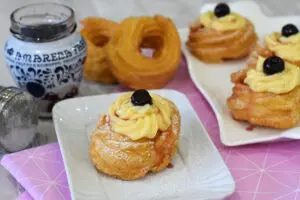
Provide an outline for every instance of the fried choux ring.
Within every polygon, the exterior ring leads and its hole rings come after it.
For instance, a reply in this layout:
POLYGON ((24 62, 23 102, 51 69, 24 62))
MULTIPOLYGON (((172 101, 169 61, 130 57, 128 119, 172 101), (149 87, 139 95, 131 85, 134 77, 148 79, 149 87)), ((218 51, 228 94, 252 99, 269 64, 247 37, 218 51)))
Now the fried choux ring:
MULTIPOLYGON (((168 100, 164 99, 170 106, 170 125, 163 131, 159 129, 153 137, 144 137, 134 140, 127 135, 118 133, 113 130, 112 118, 111 113, 102 116, 99 121, 96 128, 91 136, 90 157, 96 169, 106 174, 122 180, 134 180, 143 177, 150 172, 158 172, 166 168, 172 160, 176 152, 180 133, 181 119, 179 111, 175 105, 175 104, 168 100)), ((133 134, 127 131, 131 128, 127 127, 126 126, 127 134, 133 134)), ((128 124, 127 121, 123 121, 121 125, 128 124)), ((122 117, 117 115, 113 117, 121 118, 122 117)), ((143 109, 148 109, 149 107, 145 108, 143 109)))
MULTIPOLYGON (((275 56, 276 54, 276 52, 274 52, 269 49, 268 49, 266 45, 262 43, 257 43, 247 62, 248 67, 251 68, 255 68, 257 61, 259 56, 266 58, 270 56, 275 56)), ((300 54, 299 56, 299 61, 294 61, 288 60, 289 62, 294 64, 300 67, 300 54)), ((287 60, 286 58, 285 60, 287 60)))
POLYGON ((293 24, 286 24, 281 28, 281 32, 273 32, 265 36, 263 42, 258 42, 248 61, 248 68, 254 68, 259 57, 279 56, 286 61, 300 67, 300 34, 298 28, 293 24))
POLYGON ((250 21, 246 19, 246 24, 244 28, 239 30, 222 31, 218 31, 211 28, 207 28, 203 26, 200 22, 196 22, 196 23, 190 26, 190 30, 189 37, 187 43, 191 53, 196 57, 202 61, 210 63, 217 63, 221 62, 225 60, 236 59, 242 58, 248 56, 253 48, 257 40, 257 36, 253 25, 250 21))
POLYGON ((249 86, 244 83, 248 69, 246 69, 236 72, 231 75, 231 79, 234 84, 233 92, 232 96, 228 98, 227 105, 231 112, 234 119, 248 122, 254 125, 258 125, 268 127, 280 129, 287 129, 295 126, 299 123, 300 119, 300 86, 298 86, 289 93, 281 94, 276 94, 268 92, 254 92, 249 86))
POLYGON ((121 83, 132 89, 153 89, 162 88, 172 77, 176 71, 180 62, 181 56, 181 44, 178 32, 171 19, 157 15, 153 17, 130 17, 121 22, 110 41, 107 47, 107 51, 109 56, 110 68, 113 74, 118 80, 121 83), (150 48, 154 50, 152 58, 144 56, 141 52, 141 48, 150 48))
POLYGON ((247 66, 250 68, 255 68, 256 66, 257 60, 258 62, 258 57, 261 56, 265 58, 270 57, 268 56, 273 56, 274 54, 273 52, 269 50, 262 44, 258 42, 255 47, 254 49, 251 53, 247 62, 247 66))
POLYGON ((87 44, 87 56, 84 68, 84 75, 88 80, 93 81, 99 82, 107 84, 115 83, 117 82, 115 78, 111 72, 107 60, 107 54, 105 48, 113 34, 113 33, 118 25, 117 23, 101 18, 87 18, 80 22, 83 26, 80 32, 85 39, 87 44))

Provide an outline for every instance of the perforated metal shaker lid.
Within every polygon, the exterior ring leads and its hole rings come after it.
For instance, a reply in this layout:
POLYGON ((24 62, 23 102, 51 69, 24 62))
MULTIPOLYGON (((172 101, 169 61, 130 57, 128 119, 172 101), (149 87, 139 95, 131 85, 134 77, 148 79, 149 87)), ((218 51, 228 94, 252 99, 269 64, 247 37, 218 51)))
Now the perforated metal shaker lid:
POLYGON ((30 144, 34 137, 36 133, 36 129, 38 124, 38 112, 36 100, 28 93, 18 88, 14 87, 0 87, 0 144, 7 150, 12 152, 14 151, 18 151, 25 148, 30 144))

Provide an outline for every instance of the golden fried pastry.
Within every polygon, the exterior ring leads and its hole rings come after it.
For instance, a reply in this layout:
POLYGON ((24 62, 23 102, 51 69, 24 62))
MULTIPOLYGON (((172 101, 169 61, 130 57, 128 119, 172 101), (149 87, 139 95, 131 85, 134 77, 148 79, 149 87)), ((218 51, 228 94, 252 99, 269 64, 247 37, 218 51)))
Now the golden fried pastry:
POLYGON ((111 39, 107 47, 107 51, 109 56, 110 68, 112 72, 119 82, 133 89, 154 89, 163 87, 172 77, 176 71, 179 65, 181 57, 181 44, 178 32, 171 19, 157 15, 153 17, 130 17, 121 22, 114 35, 111 39), (142 55, 141 48, 150 48, 154 50, 152 58, 142 55))
POLYGON ((214 12, 207 12, 201 15, 199 20, 190 26, 190 31, 188 40, 186 44, 189 48, 191 53, 195 56, 202 61, 212 63, 216 63, 221 62, 225 60, 232 59, 237 59, 242 58, 249 55, 255 44, 257 40, 257 36, 253 24, 247 19, 236 13, 230 11, 230 9, 227 4, 222 3, 217 5, 214 12))
POLYGON ((112 74, 109 68, 107 60, 107 54, 105 49, 116 28, 118 25, 117 23, 101 18, 86 18, 81 23, 83 26, 83 28, 80 32, 85 39, 87 44, 87 56, 84 68, 84 76, 89 80, 108 84, 112 83, 116 83, 116 80, 112 74))
POLYGON ((155 94, 150 94, 145 90, 138 90, 133 93, 129 93, 122 95, 110 106, 108 114, 102 116, 99 121, 91 137, 90 156, 92 161, 97 169, 104 173, 122 180, 134 180, 143 177, 149 172, 158 172, 166 168, 173 158, 177 150, 177 145, 180 132, 180 114, 174 103, 155 94))
POLYGON ((264 40, 264 43, 257 43, 257 44, 248 61, 248 67, 253 68, 255 68, 257 62, 258 56, 266 57, 273 56, 278 56, 289 62, 294 64, 298 66, 300 66, 300 34, 297 27, 295 25, 291 24, 286 24, 288 25, 283 26, 281 32, 282 33, 276 32, 272 33, 266 36, 264 40))
POLYGON ((281 129, 287 129, 295 126, 299 123, 300 119, 300 68, 290 63, 286 62, 278 56, 271 56, 266 59, 259 56, 256 68, 248 68, 232 74, 231 79, 234 84, 233 92, 232 96, 228 98, 227 103, 228 107, 230 110, 234 119, 249 122, 254 125, 257 125, 281 129))

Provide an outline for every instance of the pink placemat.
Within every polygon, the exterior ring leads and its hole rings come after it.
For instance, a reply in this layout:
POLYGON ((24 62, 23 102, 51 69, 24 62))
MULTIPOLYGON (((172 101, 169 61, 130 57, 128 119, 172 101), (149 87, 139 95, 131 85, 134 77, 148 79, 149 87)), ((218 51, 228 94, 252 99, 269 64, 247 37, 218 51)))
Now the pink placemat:
MULTIPOLYGON (((211 108, 204 98, 195 87, 190 79, 187 71, 185 62, 183 61, 175 77, 165 88, 178 90, 186 94, 212 139, 222 155, 236 182, 236 192, 226 200, 267 200, 271 199, 290 200, 300 200, 300 142, 298 141, 269 144, 263 144, 232 148, 226 148, 220 143, 219 130, 215 116, 211 108)), ((71 199, 68 186, 61 155, 57 144, 51 144, 49 145, 12 154, 5 156, 2 161, 2 165, 7 168, 10 172, 24 187, 27 191, 17 200, 30 200, 35 199, 52 200, 71 199)), ((124 88, 120 88, 119 91, 127 90, 124 88)))
POLYGON ((1 163, 16 179, 24 188, 27 191, 18 197, 18 200, 31 200, 35 199, 42 200, 71 200, 70 192, 68 184, 64 166, 59 146, 57 143, 35 148, 4 156, 1 163))

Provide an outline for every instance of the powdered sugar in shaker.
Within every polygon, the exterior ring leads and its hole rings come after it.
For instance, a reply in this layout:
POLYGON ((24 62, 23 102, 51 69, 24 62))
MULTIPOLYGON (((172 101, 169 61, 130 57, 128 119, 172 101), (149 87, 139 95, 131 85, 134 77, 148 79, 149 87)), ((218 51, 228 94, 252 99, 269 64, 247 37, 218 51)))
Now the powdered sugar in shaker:
POLYGON ((28 93, 18 88, 14 87, 0 87, 0 144, 6 151, 10 152, 14 152, 22 150, 29 146, 32 142, 37 132, 38 118, 39 114, 38 112, 36 100, 28 93))

